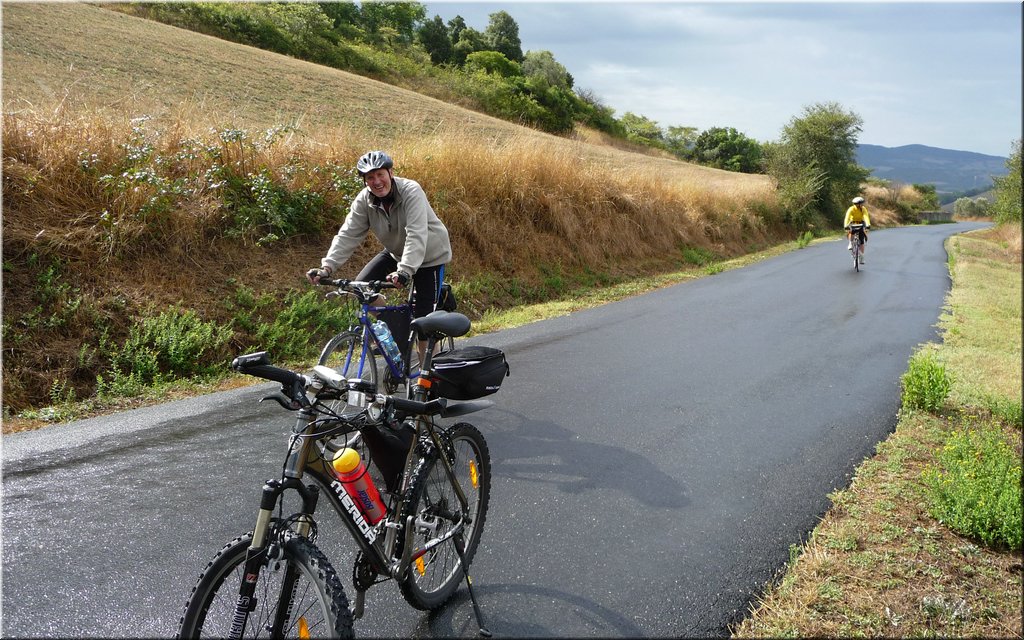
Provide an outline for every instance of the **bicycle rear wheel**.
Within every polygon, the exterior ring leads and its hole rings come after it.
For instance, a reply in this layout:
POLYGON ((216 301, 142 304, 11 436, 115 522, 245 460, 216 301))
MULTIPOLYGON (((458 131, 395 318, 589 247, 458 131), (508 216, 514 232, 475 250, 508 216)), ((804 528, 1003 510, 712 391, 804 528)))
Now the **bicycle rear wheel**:
MULTIPOLYGON (((478 547, 487 512, 491 479, 489 449, 479 429, 467 423, 459 423, 443 431, 441 437, 452 464, 453 470, 468 500, 467 518, 469 522, 463 531, 464 555, 468 567, 478 547)), ((443 536, 457 524, 461 516, 460 502, 441 462, 436 453, 423 459, 414 471, 410 487, 410 498, 404 505, 402 517, 413 516, 415 529, 414 548, 419 549, 428 541, 443 536)), ((441 606, 453 595, 463 575, 454 540, 448 540, 414 561, 404 579, 399 583, 402 594, 409 604, 419 609, 430 610, 441 606)))
MULTIPOLYGON (((335 336, 326 344, 321 353, 318 364, 330 367, 347 379, 357 378, 370 382, 377 388, 379 381, 376 356, 372 352, 372 344, 367 346, 364 358, 363 351, 363 331, 348 331, 335 336)), ((327 405, 334 411, 340 415, 347 415, 361 411, 361 408, 349 405, 345 397, 327 405)))
MULTIPOLYGON (((348 602, 337 574, 322 553, 305 538, 288 534, 280 547, 282 553, 278 559, 264 560, 255 594, 255 607, 250 613, 244 633, 245 638, 269 638, 279 612, 286 617, 282 631, 283 637, 296 637, 353 638, 353 623, 348 602), (280 612, 282 604, 287 610, 280 612)), ((220 550, 203 571, 187 602, 179 623, 178 638, 223 638, 230 635, 244 570, 246 552, 251 543, 251 533, 237 538, 220 550)))

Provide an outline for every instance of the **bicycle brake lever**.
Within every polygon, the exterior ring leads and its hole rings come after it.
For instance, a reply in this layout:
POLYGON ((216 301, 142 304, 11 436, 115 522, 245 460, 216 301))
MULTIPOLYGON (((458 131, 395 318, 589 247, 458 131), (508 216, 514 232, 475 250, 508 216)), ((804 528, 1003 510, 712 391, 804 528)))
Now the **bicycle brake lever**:
POLYGON ((287 396, 282 392, 280 392, 261 398, 260 402, 267 400, 273 400, 279 403, 284 408, 288 410, 297 410, 301 408, 298 403, 287 396))

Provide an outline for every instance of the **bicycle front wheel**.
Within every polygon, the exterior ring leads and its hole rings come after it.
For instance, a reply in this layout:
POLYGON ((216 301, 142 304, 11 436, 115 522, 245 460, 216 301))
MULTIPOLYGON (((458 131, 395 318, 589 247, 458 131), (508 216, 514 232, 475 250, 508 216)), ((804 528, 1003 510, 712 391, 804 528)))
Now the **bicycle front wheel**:
MULTIPOLYGON (((467 570, 478 547, 487 512, 491 479, 489 449, 479 429, 467 423, 459 423, 442 432, 441 439, 447 451, 455 476, 467 497, 466 522, 462 535, 467 570)), ((441 461, 436 453, 423 459, 414 471, 410 487, 410 498, 405 504, 402 517, 413 516, 415 530, 414 549, 422 548, 428 541, 444 536, 458 523, 462 515, 460 502, 441 461)), ((418 609, 431 610, 440 607, 452 596, 463 577, 462 568, 454 540, 448 540, 414 561, 400 584, 401 591, 407 602, 418 609)))
MULTIPOLYGON (((325 346, 321 353, 318 364, 330 367, 348 380, 359 379, 370 382, 377 388, 378 382, 377 358, 372 351, 372 343, 364 349, 363 331, 349 331, 334 336, 325 346)), ((347 415, 360 412, 361 408, 348 404, 347 399, 343 398, 329 404, 329 407, 339 415, 347 415)))
MULTIPOLYGON (((353 638, 353 623, 347 599, 337 574, 322 553, 305 538, 289 535, 281 544, 279 557, 263 561, 255 594, 255 608, 250 612, 243 638, 270 638, 276 625, 280 625, 280 636, 288 638, 353 638)), ((224 638, 230 636, 244 570, 246 552, 251 543, 251 535, 239 536, 220 550, 203 571, 187 602, 180 623, 177 638, 224 638)))

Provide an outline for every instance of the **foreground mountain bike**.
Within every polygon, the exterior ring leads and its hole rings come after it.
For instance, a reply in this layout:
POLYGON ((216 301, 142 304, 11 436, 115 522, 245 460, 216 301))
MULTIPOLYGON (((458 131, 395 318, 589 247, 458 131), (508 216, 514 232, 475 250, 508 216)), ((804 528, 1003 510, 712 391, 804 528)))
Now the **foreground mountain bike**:
POLYGON ((354 620, 362 616, 365 592, 373 585, 390 578, 398 581, 403 596, 414 608, 434 610, 449 600, 464 579, 482 636, 489 636, 473 591, 468 569, 478 547, 487 512, 491 480, 490 455, 484 436, 469 422, 441 428, 435 419, 462 416, 490 406, 490 401, 452 402, 443 395, 465 398, 494 393, 509 370, 500 350, 474 347, 488 357, 465 358, 455 352, 435 366, 431 352, 435 341, 467 334, 471 322, 462 314, 438 311, 412 322, 416 334, 429 342, 422 373, 414 387, 413 400, 378 393, 363 379, 346 379, 329 367, 317 365, 309 376, 273 366, 264 351, 239 357, 231 364, 236 371, 281 383, 281 391, 269 397, 297 415, 280 478, 266 481, 254 530, 227 543, 207 565, 188 599, 179 626, 178 637, 303 637, 352 637, 354 620), (324 496, 359 547, 352 573, 356 597, 351 608, 337 572, 316 545, 318 499, 324 496), (372 516, 372 501, 362 492, 354 497, 332 465, 339 451, 346 453, 350 445, 364 447, 384 478, 380 501, 387 514, 372 516), (332 409, 341 398, 345 407, 361 407, 361 411, 341 416, 332 409), (300 498, 296 511, 287 507, 286 494, 300 498))

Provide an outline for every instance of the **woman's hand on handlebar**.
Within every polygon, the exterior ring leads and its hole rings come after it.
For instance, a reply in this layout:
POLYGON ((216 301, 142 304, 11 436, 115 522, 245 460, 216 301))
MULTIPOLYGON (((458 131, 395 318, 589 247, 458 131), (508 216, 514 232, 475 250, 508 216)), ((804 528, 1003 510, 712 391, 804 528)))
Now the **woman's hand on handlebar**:
POLYGON ((390 283, 397 288, 403 288, 407 285, 411 278, 411 277, 407 272, 400 270, 387 274, 386 281, 390 283))
POLYGON ((330 268, 324 267, 318 267, 307 270, 306 275, 307 279, 314 285, 319 284, 320 278, 329 278, 332 272, 330 268))

